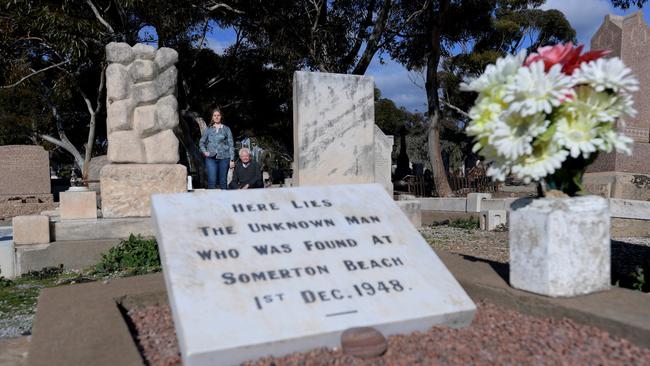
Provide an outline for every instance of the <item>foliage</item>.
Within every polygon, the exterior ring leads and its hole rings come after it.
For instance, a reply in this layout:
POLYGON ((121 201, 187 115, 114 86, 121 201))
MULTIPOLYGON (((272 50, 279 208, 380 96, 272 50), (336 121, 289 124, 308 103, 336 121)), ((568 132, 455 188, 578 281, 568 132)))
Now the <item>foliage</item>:
POLYGON ((26 279, 41 280, 48 279, 56 277, 64 272, 64 267, 62 263, 57 267, 53 266, 49 267, 45 267, 40 270, 36 271, 36 270, 29 271, 25 274, 21 276, 26 279))
POLYGON ((473 229, 477 229, 480 227, 480 223, 478 219, 473 217, 468 217, 470 218, 459 218, 454 220, 449 223, 449 226, 452 227, 461 228, 470 230, 473 229))
MULTIPOLYGON (((561 15, 535 10, 543 0, 449 0, 445 1, 355 0, 332 1, 320 0, 227 0, 216 2, 193 0, 153 0, 144 2, 132 0, 41 0, 27 1, 3 0, 0 6, 0 86, 17 82, 32 73, 62 62, 66 63, 30 77, 11 89, 0 89, 0 143, 39 143, 52 151, 55 162, 81 164, 88 157, 89 113, 84 95, 97 106, 95 144, 103 148, 92 150, 92 155, 103 154, 106 143, 104 95, 98 88, 104 62, 104 45, 110 41, 147 42, 175 48, 179 53, 178 97, 181 121, 177 133, 183 150, 180 155, 192 173, 202 171, 203 163, 196 146, 200 130, 200 118, 207 119, 210 108, 221 105, 227 123, 237 138, 254 137, 281 159, 270 159, 283 165, 292 152, 291 123, 292 76, 295 69, 364 74, 372 57, 378 54, 380 61, 389 54, 413 70, 427 67, 430 57, 437 52, 429 41, 437 19, 442 19, 439 47, 444 61, 440 71, 440 88, 429 81, 426 85, 432 104, 439 89, 444 100, 466 111, 475 96, 458 93, 457 86, 464 76, 481 69, 526 37, 537 37, 539 45, 555 38, 567 28, 561 15), (206 47, 212 31, 218 27, 230 29, 236 33, 235 43, 221 52, 206 47), (44 141, 46 135, 62 142, 44 141), (445 2, 450 7, 442 13, 445 2)), ((435 103, 425 116, 409 114, 389 100, 378 95, 376 108, 377 124, 389 135, 403 124, 418 125, 440 107, 435 103)), ((466 119, 442 105, 442 116, 445 128, 462 129, 466 119)), ((466 147, 458 149, 448 143, 442 149, 455 157, 468 152, 466 147)), ((427 142, 427 132, 416 134, 418 143, 427 142)), ((429 155, 424 143, 418 149, 429 155)))
POLYGON ((627 9, 631 6, 635 6, 641 8, 645 5, 648 0, 611 0, 612 4, 616 7, 622 8, 623 9, 627 9))
POLYGON ((11 286, 13 283, 14 282, 9 279, 4 277, 2 274, 1 267, 0 270, 0 288, 7 287, 11 286))
POLYGON ((159 271, 161 267, 159 254, 156 240, 152 238, 144 238, 140 235, 135 236, 131 234, 128 239, 121 241, 119 245, 110 249, 107 253, 102 254, 102 258, 95 268, 95 273, 106 274, 123 271, 132 271, 134 274, 145 273, 153 271, 159 271))
POLYGON ((638 291, 643 291, 646 284, 645 275, 643 268, 639 266, 637 266, 635 270, 630 276, 634 279, 634 283, 632 284, 632 288, 638 291))

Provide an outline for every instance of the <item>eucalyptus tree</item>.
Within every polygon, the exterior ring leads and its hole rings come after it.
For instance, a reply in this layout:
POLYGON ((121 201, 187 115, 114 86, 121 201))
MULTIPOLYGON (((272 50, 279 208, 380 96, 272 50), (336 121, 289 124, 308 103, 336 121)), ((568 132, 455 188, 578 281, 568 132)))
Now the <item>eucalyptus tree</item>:
POLYGON ((458 95, 458 83, 465 76, 481 72, 485 65, 503 54, 513 52, 525 46, 535 46, 575 39, 575 33, 562 14, 554 10, 546 11, 538 10, 545 0, 412 0, 396 3, 397 23, 394 35, 386 35, 393 40, 389 47, 390 55, 411 70, 420 70, 424 72, 424 85, 427 96, 428 139, 427 143, 436 189, 439 195, 450 195, 451 191, 442 159, 441 136, 445 126, 455 128, 459 126, 457 119, 466 119, 465 109, 472 101, 458 95), (450 102, 458 99, 466 101, 459 107, 450 102), (448 121, 450 113, 461 114, 453 121, 448 121))

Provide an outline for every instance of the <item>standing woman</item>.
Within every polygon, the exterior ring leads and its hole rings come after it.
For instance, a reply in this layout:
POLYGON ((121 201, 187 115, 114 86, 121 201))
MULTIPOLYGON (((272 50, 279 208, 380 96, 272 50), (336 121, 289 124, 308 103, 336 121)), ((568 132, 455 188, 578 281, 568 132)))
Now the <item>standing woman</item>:
POLYGON ((222 119, 221 111, 218 107, 212 110, 212 116, 210 126, 206 129, 201 137, 199 144, 201 150, 205 157, 205 161, 208 181, 208 189, 215 189, 218 181, 220 189, 224 190, 227 189, 227 181, 228 169, 234 167, 234 146, 233 137, 231 131, 228 127, 221 123, 222 119))

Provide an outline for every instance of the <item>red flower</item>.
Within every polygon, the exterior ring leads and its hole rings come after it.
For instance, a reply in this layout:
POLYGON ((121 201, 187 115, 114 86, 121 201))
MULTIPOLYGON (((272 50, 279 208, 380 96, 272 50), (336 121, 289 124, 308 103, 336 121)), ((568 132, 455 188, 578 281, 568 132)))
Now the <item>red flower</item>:
POLYGON ((565 45, 560 44, 553 46, 547 46, 538 48, 537 53, 531 53, 527 58, 524 65, 527 66, 540 60, 544 61, 545 71, 547 71, 553 66, 557 64, 563 65, 562 72, 568 75, 571 75, 575 69, 579 68, 581 63, 598 59, 610 53, 610 51, 604 50, 594 50, 581 55, 584 45, 579 45, 578 47, 574 47, 572 43, 570 42, 565 45))

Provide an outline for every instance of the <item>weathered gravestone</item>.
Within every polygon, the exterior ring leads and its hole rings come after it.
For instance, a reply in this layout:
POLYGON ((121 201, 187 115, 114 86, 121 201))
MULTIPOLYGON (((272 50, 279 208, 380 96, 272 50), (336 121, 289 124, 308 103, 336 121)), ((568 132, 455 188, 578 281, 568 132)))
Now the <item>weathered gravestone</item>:
POLYGON ((184 365, 230 365, 264 356, 279 355, 326 346, 338 346, 342 332, 351 327, 373 326, 385 335, 426 330, 434 325, 461 327, 470 324, 476 307, 458 283, 381 186, 377 184, 351 185, 244 191, 188 193, 152 196, 152 208, 167 288, 184 365))
POLYGON ((51 192, 49 158, 48 152, 42 146, 24 145, 7 145, 0 147, 0 218, 39 213, 42 210, 52 209, 54 205, 51 192))
POLYGON ((385 135, 377 125, 374 126, 375 136, 374 148, 375 170, 375 182, 381 184, 392 197, 393 193, 393 186, 391 178, 391 173, 392 161, 391 159, 394 142, 394 137, 385 135))
POLYGON ((294 159, 293 183, 297 186, 368 183, 381 183, 391 195, 392 187, 390 171, 390 154, 393 144, 392 137, 384 135, 374 124, 374 81, 372 77, 352 75, 311 72, 294 72, 293 107, 294 159))

